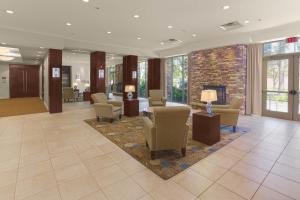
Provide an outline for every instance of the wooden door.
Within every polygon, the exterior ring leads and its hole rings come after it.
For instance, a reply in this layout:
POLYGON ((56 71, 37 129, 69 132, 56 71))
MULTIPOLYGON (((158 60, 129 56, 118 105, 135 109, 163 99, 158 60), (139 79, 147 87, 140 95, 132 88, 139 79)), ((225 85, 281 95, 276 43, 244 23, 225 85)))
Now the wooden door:
POLYGON ((9 70, 10 78, 9 80, 10 84, 10 97, 13 98, 23 97, 26 95, 25 88, 25 72, 23 68, 19 68, 15 66, 10 66, 10 72, 9 70))
POLYGON ((10 65, 10 98, 31 97, 38 97, 39 95, 39 66, 33 65, 10 65))
POLYGON ((38 97, 39 95, 39 68, 35 67, 27 67, 25 71, 25 79, 26 97, 38 97))

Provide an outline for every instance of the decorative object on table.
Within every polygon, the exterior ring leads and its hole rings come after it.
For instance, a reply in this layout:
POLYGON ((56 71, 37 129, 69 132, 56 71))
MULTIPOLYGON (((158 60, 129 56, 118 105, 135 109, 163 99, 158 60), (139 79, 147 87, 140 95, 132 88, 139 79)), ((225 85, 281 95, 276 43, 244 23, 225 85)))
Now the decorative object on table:
POLYGON ((217 101, 217 95, 216 90, 203 90, 201 93, 201 101, 203 102, 207 102, 206 109, 207 109, 207 113, 211 115, 212 113, 212 103, 213 101, 217 101))
POLYGON ((205 112, 199 112, 193 114, 193 120, 192 139, 210 146, 220 141, 220 115, 218 114, 209 114, 205 112))
POLYGON ((229 129, 221 129, 221 140, 212 146, 208 146, 192 139, 192 129, 191 116, 186 124, 189 126, 187 141, 186 152, 186 156, 183 158, 180 150, 161 151, 157 152, 157 159, 151 161, 149 150, 146 146, 145 139, 143 132, 145 130, 138 128, 144 126, 143 117, 135 117, 129 118, 125 116, 121 121, 116 121, 112 124, 105 122, 97 122, 97 119, 93 119, 85 120, 90 126, 97 130, 100 134, 104 136, 126 152, 121 151, 119 152, 125 154, 127 153, 146 167, 151 170, 163 179, 168 179, 183 171, 220 149, 249 131, 249 129, 244 129, 240 128, 238 132, 234 133, 229 129))
POLYGON ((137 99, 125 99, 124 102, 124 115, 129 116, 127 117, 132 117, 140 115, 139 114, 139 100, 137 99))
POLYGON ((78 90, 78 83, 75 82, 73 85, 74 90, 78 90))
POLYGON ((126 85, 125 88, 125 92, 127 93, 127 97, 130 101, 131 100, 133 96, 132 92, 135 92, 135 85, 126 85))

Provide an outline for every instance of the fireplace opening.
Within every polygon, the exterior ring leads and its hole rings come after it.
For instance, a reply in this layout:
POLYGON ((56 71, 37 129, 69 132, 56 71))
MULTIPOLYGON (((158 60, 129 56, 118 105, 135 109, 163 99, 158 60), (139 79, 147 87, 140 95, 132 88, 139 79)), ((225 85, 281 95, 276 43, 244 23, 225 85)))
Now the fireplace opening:
POLYGON ((217 99, 219 99, 215 102, 212 102, 218 105, 225 105, 226 103, 226 86, 218 85, 204 85, 203 88, 205 90, 216 90, 217 94, 217 99))

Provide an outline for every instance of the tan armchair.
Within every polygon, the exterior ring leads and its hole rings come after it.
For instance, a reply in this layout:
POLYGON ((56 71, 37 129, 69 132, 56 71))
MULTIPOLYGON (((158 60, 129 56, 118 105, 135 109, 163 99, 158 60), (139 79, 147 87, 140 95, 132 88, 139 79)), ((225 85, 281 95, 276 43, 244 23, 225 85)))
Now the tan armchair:
POLYGON ((163 91, 161 90, 149 90, 149 97, 148 99, 149 103, 149 107, 156 106, 166 106, 166 99, 163 94, 163 91))
MULTIPOLYGON (((229 105, 213 105, 212 108, 213 112, 220 114, 221 118, 221 125, 233 126, 233 132, 236 132, 236 128, 238 121, 239 114, 240 112, 240 108, 242 104, 243 100, 240 98, 234 98, 229 105)), ((204 104, 203 103, 200 107, 201 109, 206 110, 206 105, 204 104)))
POLYGON ((116 118, 122 119, 121 118, 123 107, 123 102, 121 101, 108 100, 106 95, 103 93, 94 93, 96 94, 92 94, 91 97, 94 103, 95 113, 96 111, 97 120, 99 121, 101 117, 110 119, 110 122, 114 122, 112 121, 116 118))
POLYGON ((190 112, 190 107, 180 106, 177 107, 157 107, 153 109, 153 118, 154 116, 153 123, 148 117, 143 117, 144 123, 144 131, 146 142, 146 144, 150 150, 151 154, 151 159, 155 159, 155 151, 165 150, 180 149, 184 157, 186 153, 186 148, 188 132, 189 128, 186 123, 188 119, 190 112))
POLYGON ((73 103, 75 100, 75 95, 72 87, 64 87, 63 90, 63 96, 64 102, 72 100, 73 103))

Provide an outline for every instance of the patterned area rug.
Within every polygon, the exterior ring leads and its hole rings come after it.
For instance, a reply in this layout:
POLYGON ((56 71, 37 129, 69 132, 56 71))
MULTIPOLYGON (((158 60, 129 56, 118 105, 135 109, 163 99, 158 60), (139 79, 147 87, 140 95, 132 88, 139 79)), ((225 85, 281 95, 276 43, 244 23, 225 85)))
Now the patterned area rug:
POLYGON ((176 151, 161 151, 156 153, 156 160, 150 160, 150 152, 145 143, 145 139, 143 133, 143 122, 142 117, 137 117, 131 118, 123 117, 122 121, 116 121, 112 124, 107 122, 99 122, 95 119, 84 120, 91 126, 125 151, 159 176, 164 179, 168 179, 188 168, 205 157, 223 147, 243 134, 247 132, 247 130, 239 129, 234 133, 228 128, 221 128, 221 141, 213 146, 208 146, 199 142, 192 140, 192 127, 191 120, 187 120, 190 127, 189 132, 186 156, 182 158, 180 150, 176 151))

